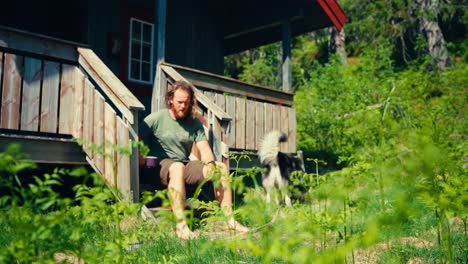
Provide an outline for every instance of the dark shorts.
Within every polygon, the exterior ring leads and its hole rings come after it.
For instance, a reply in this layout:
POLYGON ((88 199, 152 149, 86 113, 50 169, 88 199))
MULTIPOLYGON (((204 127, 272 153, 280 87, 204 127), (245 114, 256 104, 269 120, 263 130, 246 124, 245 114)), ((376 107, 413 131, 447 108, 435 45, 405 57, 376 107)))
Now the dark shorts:
MULTIPOLYGON (((185 165, 185 183, 189 185, 198 185, 204 180, 203 173, 204 162, 197 160, 187 162, 183 162, 185 165)), ((170 159, 164 159, 160 161, 160 178, 163 185, 167 186, 169 181, 169 168, 173 163, 178 162, 170 159)))

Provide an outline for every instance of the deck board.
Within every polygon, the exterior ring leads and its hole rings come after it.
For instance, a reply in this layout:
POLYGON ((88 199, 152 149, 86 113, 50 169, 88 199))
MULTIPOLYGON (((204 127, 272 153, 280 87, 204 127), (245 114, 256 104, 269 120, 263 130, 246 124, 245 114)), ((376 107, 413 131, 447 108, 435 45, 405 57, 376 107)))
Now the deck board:
POLYGON ((84 98, 84 92, 85 76, 79 69, 75 67, 74 72, 74 104, 73 109, 74 107, 73 124, 73 135, 75 138, 82 139, 83 137, 83 120, 84 98))
POLYGON ((296 153, 297 149, 296 144, 297 137, 296 132, 297 128, 296 121, 296 110, 293 108, 289 108, 289 133, 289 151, 293 153, 296 153))
POLYGON ((288 135, 288 141, 285 143, 281 144, 281 150, 284 152, 290 152, 289 147, 290 138, 289 135, 289 115, 288 117, 289 112, 289 108, 282 106, 279 107, 280 113, 280 130, 288 135))
POLYGON ((236 148, 241 149, 245 149, 246 131, 246 100, 242 98, 237 97, 236 100, 236 113, 235 117, 236 135, 236 140, 235 144, 236 148))
POLYGON ((249 100, 247 100, 246 107, 246 118, 245 122, 246 132, 245 148, 248 150, 255 150, 256 148, 255 136, 256 124, 256 118, 255 120, 256 111, 255 107, 256 107, 255 101, 249 100))
MULTIPOLYGON (((236 115, 236 98, 233 96, 226 96, 226 111, 230 116, 235 117, 236 115)), ((228 139, 228 146, 231 147, 235 147, 236 145, 236 127, 235 120, 234 120, 230 123, 230 127, 228 139)))
POLYGON ((59 95, 60 75, 60 64, 55 62, 45 61, 44 64, 43 76, 42 93, 42 99, 40 119, 40 131, 43 132, 53 133, 57 133, 58 123, 58 99, 59 95))
POLYGON ((104 110, 104 132, 105 142, 104 140, 105 147, 104 149, 105 153, 105 157, 104 166, 105 164, 104 172, 104 176, 106 180, 111 186, 115 186, 116 166, 117 165, 116 160, 116 155, 115 146, 117 142, 116 137, 116 113, 108 103, 105 103, 104 110))
POLYGON ((93 153, 92 149, 89 149, 89 145, 93 142, 94 114, 94 87, 92 83, 86 78, 84 89, 84 104, 83 109, 84 107, 83 120, 83 132, 84 148, 87 154, 91 158, 93 158, 93 153))
POLYGON ((126 199, 131 199, 131 195, 130 190, 131 192, 130 171, 130 160, 131 146, 127 144, 129 144, 129 129, 125 124, 120 117, 117 117, 117 121, 116 125, 117 131, 116 130, 117 138, 117 144, 120 148, 125 147, 129 153, 117 152, 117 181, 116 186, 117 184, 118 189, 122 191, 122 193, 126 199))
POLYGON ((21 118, 20 125, 20 129, 26 131, 39 131, 40 95, 42 73, 42 61, 37 59, 26 57, 24 63, 24 69, 23 84, 21 118))
POLYGON ((63 64, 62 67, 61 78, 60 93, 59 124, 59 133, 64 134, 72 134, 73 126, 73 120, 74 110, 71 106, 73 105, 74 87, 74 66, 66 64, 63 64))
POLYGON ((255 102, 256 107, 254 108, 256 109, 255 116, 255 137, 256 149, 260 149, 261 142, 264 136, 265 130, 265 103, 261 102, 255 102))
MULTIPOLYGON (((94 90, 94 115, 93 142, 96 146, 101 147, 103 146, 104 140, 104 97, 96 90, 94 90)), ((95 166, 99 171, 102 175, 104 172, 104 160, 101 148, 100 151, 96 150, 94 154, 93 159, 95 166)))
POLYGON ((2 85, 1 115, 0 128, 13 129, 19 129, 19 120, 21 84, 22 80, 23 66, 23 56, 14 55, 14 54, 5 53, 4 64, 4 71, 2 85))

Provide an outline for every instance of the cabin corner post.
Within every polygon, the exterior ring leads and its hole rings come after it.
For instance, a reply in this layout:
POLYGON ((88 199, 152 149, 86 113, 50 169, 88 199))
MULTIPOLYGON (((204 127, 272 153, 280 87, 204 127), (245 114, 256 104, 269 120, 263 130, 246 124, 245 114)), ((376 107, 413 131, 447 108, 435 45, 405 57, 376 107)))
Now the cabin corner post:
POLYGON ((138 135, 138 127, 139 123, 138 120, 138 110, 131 109, 134 117, 134 122, 129 129, 131 130, 130 137, 130 142, 133 143, 131 147, 132 149, 130 159, 130 189, 131 191, 129 199, 133 199, 133 202, 139 202, 140 199, 139 192, 139 148, 137 142, 139 140, 138 135))
POLYGON ((163 94, 162 88, 166 86, 161 84, 163 84, 165 78, 161 69, 161 65, 165 60, 165 46, 166 24, 166 20, 167 0, 155 0, 155 25, 153 36, 156 37, 156 47, 152 49, 155 50, 153 57, 153 61, 155 62, 155 80, 153 86, 152 98, 151 103, 151 112, 155 112, 164 107, 160 104, 161 100, 161 94, 163 94))

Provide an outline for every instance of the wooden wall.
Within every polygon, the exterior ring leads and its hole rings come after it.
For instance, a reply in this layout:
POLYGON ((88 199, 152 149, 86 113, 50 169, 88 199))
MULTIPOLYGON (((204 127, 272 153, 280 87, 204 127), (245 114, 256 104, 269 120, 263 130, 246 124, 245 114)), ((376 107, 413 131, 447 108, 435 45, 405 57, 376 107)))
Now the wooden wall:
POLYGON ((222 36, 219 28, 217 28, 217 21, 213 21, 207 10, 202 9, 197 1, 171 0, 167 2, 166 55, 166 61, 172 63, 219 74, 223 74, 223 65, 224 61, 222 43, 222 36))

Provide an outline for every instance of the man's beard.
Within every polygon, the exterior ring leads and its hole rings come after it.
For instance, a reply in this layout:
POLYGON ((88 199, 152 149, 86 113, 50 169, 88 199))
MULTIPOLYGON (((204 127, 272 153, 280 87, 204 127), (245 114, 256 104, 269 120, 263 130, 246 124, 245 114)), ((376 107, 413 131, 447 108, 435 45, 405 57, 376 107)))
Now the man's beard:
POLYGON ((187 109, 189 110, 184 111, 186 112, 175 110, 175 118, 178 119, 186 119, 189 115, 189 111, 191 110, 187 109))

